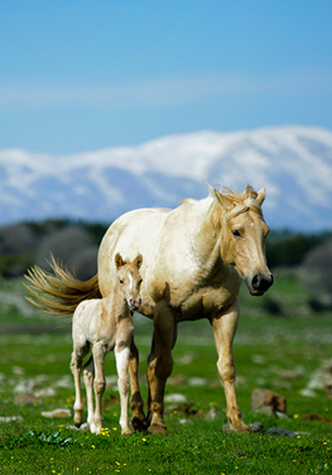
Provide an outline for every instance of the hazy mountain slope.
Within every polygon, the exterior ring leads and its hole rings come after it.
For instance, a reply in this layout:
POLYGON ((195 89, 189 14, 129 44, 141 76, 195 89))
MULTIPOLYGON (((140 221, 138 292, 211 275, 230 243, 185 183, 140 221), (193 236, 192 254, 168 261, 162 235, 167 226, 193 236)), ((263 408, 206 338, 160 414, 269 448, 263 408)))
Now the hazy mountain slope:
POLYGON ((176 206, 182 198, 190 196, 200 198, 207 194, 205 181, 241 190, 250 182, 256 189, 266 187, 267 197, 264 206, 266 219, 272 227, 314 230, 332 227, 332 132, 321 129, 290 126, 229 133, 203 132, 163 137, 135 147, 119 147, 81 154, 59 157, 31 153, 20 150, 0 150, 0 183, 1 223, 50 217, 64 217, 109 221, 127 210, 147 206, 176 206))

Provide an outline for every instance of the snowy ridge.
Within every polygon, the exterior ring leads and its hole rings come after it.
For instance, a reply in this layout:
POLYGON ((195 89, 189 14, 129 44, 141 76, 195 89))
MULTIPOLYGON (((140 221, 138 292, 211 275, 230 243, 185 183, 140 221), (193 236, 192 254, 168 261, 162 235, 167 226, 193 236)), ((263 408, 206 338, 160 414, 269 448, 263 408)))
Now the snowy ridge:
POLYGON ((162 137, 134 147, 118 147, 66 156, 56 156, 32 153, 16 149, 0 151, 0 199, 1 205, 0 224, 30 219, 37 220, 52 217, 110 221, 122 213, 135 208, 149 206, 161 206, 174 207, 185 197, 203 198, 207 193, 205 182, 226 186, 240 191, 249 183, 257 189, 266 188, 267 198, 264 207, 266 219, 272 228, 288 228, 306 230, 332 229, 332 132, 323 129, 294 126, 278 127, 228 133, 222 133, 207 131, 162 137))

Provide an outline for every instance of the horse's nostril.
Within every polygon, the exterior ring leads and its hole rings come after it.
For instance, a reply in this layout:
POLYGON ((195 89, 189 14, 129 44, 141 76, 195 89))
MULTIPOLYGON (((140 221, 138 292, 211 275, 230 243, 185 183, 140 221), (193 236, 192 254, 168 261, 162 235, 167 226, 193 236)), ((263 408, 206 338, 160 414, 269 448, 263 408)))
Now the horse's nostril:
POLYGON ((260 282, 260 277, 259 275, 255 275, 252 280, 252 285, 253 289, 258 290, 259 290, 260 282))
POLYGON ((271 286, 273 283, 274 279, 272 273, 268 279, 265 275, 258 274, 253 277, 252 282, 252 286, 254 290, 262 292, 266 292, 271 286))

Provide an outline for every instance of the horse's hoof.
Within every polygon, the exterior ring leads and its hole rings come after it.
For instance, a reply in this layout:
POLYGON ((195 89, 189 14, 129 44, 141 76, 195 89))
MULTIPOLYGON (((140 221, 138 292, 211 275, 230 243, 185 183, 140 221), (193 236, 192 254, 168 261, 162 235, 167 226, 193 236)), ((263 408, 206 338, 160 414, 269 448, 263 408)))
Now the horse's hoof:
POLYGON ((142 420, 135 416, 131 420, 131 426, 134 431, 143 432, 145 432, 147 429, 147 424, 145 420, 142 420))
POLYGON ((167 429, 165 425, 161 425, 153 424, 148 427, 148 432, 154 434, 158 433, 165 434, 167 433, 167 429))
POLYGON ((74 420, 74 426, 79 429, 81 426, 83 421, 78 422, 74 420))
POLYGON ((125 436, 129 436, 132 435, 132 431, 128 428, 129 429, 125 429, 121 431, 121 435, 125 436))

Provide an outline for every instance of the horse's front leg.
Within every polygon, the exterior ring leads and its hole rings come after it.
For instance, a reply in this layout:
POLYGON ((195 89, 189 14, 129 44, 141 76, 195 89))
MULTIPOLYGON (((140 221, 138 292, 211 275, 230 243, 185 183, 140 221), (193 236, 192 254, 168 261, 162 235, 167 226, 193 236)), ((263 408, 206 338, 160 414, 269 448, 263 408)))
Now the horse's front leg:
POLYGON ((128 409, 129 387, 129 379, 128 370, 130 358, 130 348, 126 346, 117 343, 114 350, 115 354, 118 377, 118 388, 120 396, 120 400, 121 412, 120 419, 121 433, 124 435, 131 435, 131 430, 129 426, 128 409))
POLYGON ((227 417, 232 431, 239 432, 248 432, 248 427, 242 422, 241 412, 238 404, 235 387, 235 366, 233 360, 233 355, 232 346, 234 337, 237 329, 239 314, 239 309, 238 300, 234 304, 216 318, 211 319, 211 323, 213 328, 215 341, 218 357, 217 367, 221 378, 224 384, 224 388, 227 407, 227 417))
POLYGON ((173 361, 171 351, 176 342, 177 328, 174 316, 166 301, 161 301, 156 304, 154 316, 154 332, 151 352, 148 358, 148 372, 147 372, 149 388, 149 398, 148 402, 149 418, 150 425, 148 431, 152 433, 166 433, 167 429, 163 419, 164 407, 164 394, 166 382, 172 371, 173 365, 173 361))
POLYGON ((139 384, 138 374, 139 358, 138 350, 134 342, 134 339, 132 339, 130 350, 129 372, 131 392, 130 402, 130 406, 132 413, 131 425, 134 431, 135 430, 141 431, 146 430, 146 418, 143 410, 144 404, 141 394, 139 384))

